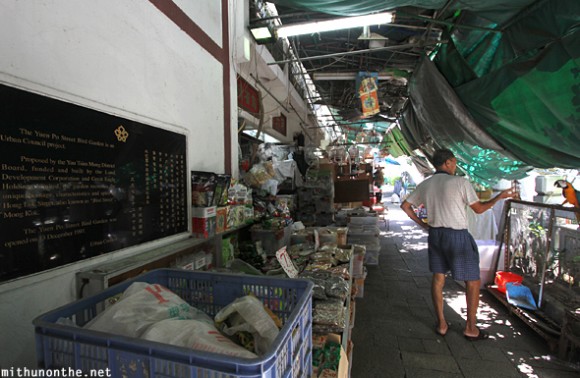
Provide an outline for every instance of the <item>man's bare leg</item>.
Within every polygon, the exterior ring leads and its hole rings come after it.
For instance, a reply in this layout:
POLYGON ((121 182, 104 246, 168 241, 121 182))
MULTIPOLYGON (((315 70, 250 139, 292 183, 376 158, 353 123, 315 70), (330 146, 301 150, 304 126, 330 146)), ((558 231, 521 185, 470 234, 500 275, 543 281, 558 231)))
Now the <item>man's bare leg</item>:
POLYGON ((436 314, 437 318, 437 332, 442 335, 446 334, 448 329, 448 325, 445 319, 443 308, 443 289, 445 282, 445 275, 441 273, 434 273, 432 279, 432 285, 431 289, 432 295, 432 299, 436 314))
POLYGON ((464 332, 465 335, 475 337, 479 335, 479 330, 477 327, 477 312, 479 304, 479 300, 480 280, 475 281, 465 281, 466 285, 467 318, 466 325, 464 332))

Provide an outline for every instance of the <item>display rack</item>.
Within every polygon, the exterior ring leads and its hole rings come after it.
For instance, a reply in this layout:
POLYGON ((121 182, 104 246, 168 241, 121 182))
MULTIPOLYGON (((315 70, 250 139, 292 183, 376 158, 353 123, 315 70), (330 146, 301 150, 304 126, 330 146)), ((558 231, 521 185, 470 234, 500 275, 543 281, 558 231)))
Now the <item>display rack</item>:
POLYGON ((211 248, 217 267, 221 266, 221 241, 224 236, 238 232, 248 228, 254 222, 249 222, 204 239, 191 237, 157 248, 125 258, 93 267, 91 269, 83 271, 77 273, 76 280, 77 294, 78 298, 83 298, 97 293, 115 284, 143 273, 154 269, 171 267, 179 257, 188 255, 194 253, 203 247, 211 248))
MULTIPOLYGON (((560 355, 566 354, 568 339, 573 340, 577 335, 566 336, 562 322, 566 319, 576 323, 577 319, 566 318, 567 314, 575 308, 574 304, 580 301, 577 291, 564 280, 563 273, 569 274, 574 279, 579 274, 570 264, 578 255, 580 240, 580 234, 576 229, 568 228, 571 222, 576 220, 574 209, 552 204, 546 204, 516 200, 506 201, 501 227, 505 271, 513 271, 523 276, 523 284, 530 288, 539 308, 533 311, 517 307, 508 302, 505 294, 497 290, 496 285, 487 285, 488 292, 547 342, 549 348, 554 352, 560 344, 560 355), (512 228, 512 223, 517 224, 512 228)), ((497 271, 498 264, 496 260, 493 272, 497 271)))
POLYGON ((254 220, 241 225, 228 229, 221 233, 217 234, 213 237, 215 244, 215 253, 214 257, 216 258, 215 263, 216 266, 221 268, 225 266, 224 261, 222 261, 222 239, 227 236, 232 234, 237 233, 248 230, 254 223, 254 220))
POLYGON ((348 343, 350 339, 350 310, 352 298, 351 292, 352 292, 353 279, 352 274, 353 276, 353 258, 351 258, 349 264, 349 295, 347 295, 346 304, 345 328, 342 333, 341 342, 342 346, 346 352, 347 351, 348 343))

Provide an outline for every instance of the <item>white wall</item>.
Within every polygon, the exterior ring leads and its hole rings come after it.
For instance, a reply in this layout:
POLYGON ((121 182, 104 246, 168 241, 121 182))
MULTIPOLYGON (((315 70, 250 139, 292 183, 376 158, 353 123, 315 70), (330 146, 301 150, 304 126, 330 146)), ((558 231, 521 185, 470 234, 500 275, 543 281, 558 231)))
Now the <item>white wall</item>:
MULTIPOLYGON (((186 133, 188 137, 189 169, 224 172, 224 124, 223 65, 147 0, 75 0, 43 0, 33 1, 1 0, 0 5, 0 83, 21 88, 155 126, 186 133)), ((0 368, 35 367, 34 331, 31 322, 36 316, 75 299, 74 273, 92 265, 138 252, 142 247, 120 251, 55 270, 0 285, 0 368)), ((222 46, 221 1, 205 0, 201 12, 197 1, 195 9, 191 8, 191 1, 179 0, 175 4, 185 6, 184 11, 218 46, 222 46)), ((232 148, 232 160, 237 166, 237 148, 232 148)), ((231 113, 235 116, 237 105, 233 100, 231 113)), ((231 98, 236 98, 234 89, 231 98)))
MULTIPOLYGON (((301 132, 317 141, 316 130, 308 127, 314 126, 308 118, 309 111, 307 103, 300 96, 288 79, 288 77, 277 64, 269 64, 275 60, 265 46, 253 43, 250 61, 241 63, 237 66, 238 74, 242 77, 261 94, 263 103, 264 119, 263 131, 284 143, 292 144, 294 133, 301 132), (287 134, 283 135, 272 129, 272 118, 282 114, 287 117, 287 134), (264 87, 268 88, 267 92, 264 87)), ((318 142, 312 144, 318 145, 318 142)))

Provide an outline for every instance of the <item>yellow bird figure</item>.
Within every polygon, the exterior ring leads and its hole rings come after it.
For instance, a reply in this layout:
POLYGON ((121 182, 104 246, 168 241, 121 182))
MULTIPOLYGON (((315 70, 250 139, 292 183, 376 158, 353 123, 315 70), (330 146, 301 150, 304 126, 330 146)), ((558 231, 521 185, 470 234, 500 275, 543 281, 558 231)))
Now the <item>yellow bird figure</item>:
MULTIPOLYGON (((557 180, 554 184, 554 186, 562 188, 562 194, 565 199, 561 205, 568 203, 577 208, 580 208, 579 204, 576 190, 571 183, 565 180, 557 180)), ((576 216, 579 226, 580 224, 580 213, 576 212, 576 216)))

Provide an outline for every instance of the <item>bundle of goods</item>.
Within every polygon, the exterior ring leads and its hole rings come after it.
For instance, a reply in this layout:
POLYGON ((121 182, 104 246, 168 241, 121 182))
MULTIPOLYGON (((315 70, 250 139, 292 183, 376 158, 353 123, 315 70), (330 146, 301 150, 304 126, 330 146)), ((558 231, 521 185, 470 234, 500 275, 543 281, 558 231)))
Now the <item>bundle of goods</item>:
POLYGON ((319 248, 320 244, 318 229, 314 227, 307 227, 305 228, 293 230, 290 238, 290 242, 291 246, 299 246, 303 249, 311 249, 315 251, 319 248))
MULTIPOLYGON (((244 180, 247 185, 253 188, 258 189, 263 187, 269 180, 275 181, 276 173, 273 166, 273 164, 270 160, 269 162, 264 162, 253 165, 251 169, 244 176, 244 180)), ((272 194, 276 194, 275 192, 272 194)))
POLYGON ((380 240, 379 238, 380 234, 380 230, 378 226, 370 225, 349 225, 348 232, 348 244, 364 245, 366 249, 364 260, 364 265, 379 265, 380 240))
POLYGON ((233 378, 250 377, 311 376, 311 304, 312 283, 305 280, 291 280, 166 269, 158 269, 111 287, 95 295, 61 307, 34 319, 37 345, 37 366, 44 369, 70 368, 84 370, 97 366, 109 369, 111 376, 124 376, 129 368, 133 376, 175 376, 176 372, 195 372, 196 377, 223 374, 233 378), (121 298, 112 305, 111 298, 121 298))
POLYGON ((214 195, 217 183, 217 176, 215 173, 207 172, 191 171, 192 203, 192 207, 208 207, 213 205, 214 195))
POLYGON ((262 220, 260 224, 255 224, 250 228, 252 239, 255 243, 260 242, 263 249, 267 255, 274 255, 279 250, 289 244, 291 231, 291 225, 287 224, 286 220, 282 218, 269 218, 262 220))
POLYGON ((298 209, 296 217, 302 221, 306 226, 325 226, 334 222, 334 183, 330 172, 326 171, 320 171, 310 168, 307 173, 304 186, 298 189, 298 209))
POLYGON ((313 295, 313 331, 317 333, 340 332, 346 327, 346 314, 345 301, 351 290, 350 285, 349 262, 353 254, 353 248, 345 246, 338 247, 335 245, 325 245, 309 256, 310 260, 300 275, 301 278, 306 278, 310 280, 314 283, 313 295))
POLYGON ((279 319, 274 320, 255 297, 240 297, 217 313, 214 320, 202 311, 190 305, 173 292, 162 285, 143 282, 135 282, 124 291, 120 300, 90 321, 84 328, 87 329, 159 342, 206 351, 246 358, 256 358, 258 353, 264 353, 278 334, 279 319), (226 320, 234 311, 240 314, 235 322, 236 328, 226 320), (225 335, 245 340, 244 346, 237 344, 225 335), (244 334, 239 336, 234 330, 243 330, 244 334), (220 334, 217 326, 227 331, 220 334))
POLYGON ((222 206, 227 205, 228 199, 228 193, 231 177, 230 175, 211 173, 213 172, 192 171, 191 174, 192 200, 192 207, 199 207, 222 206))
POLYGON ((348 376, 348 358, 340 343, 340 337, 337 335, 331 334, 329 335, 316 335, 313 340, 313 377, 322 378, 331 378, 348 376))
POLYGON ((278 196, 273 196, 266 191, 257 189, 253 191, 253 203, 256 214, 259 218, 284 218, 287 224, 292 224, 292 214, 288 205, 292 203, 284 200, 278 200, 278 196))
POLYGON ((347 245, 347 227, 319 227, 318 231, 320 243, 322 245, 330 244, 339 245, 347 245))

